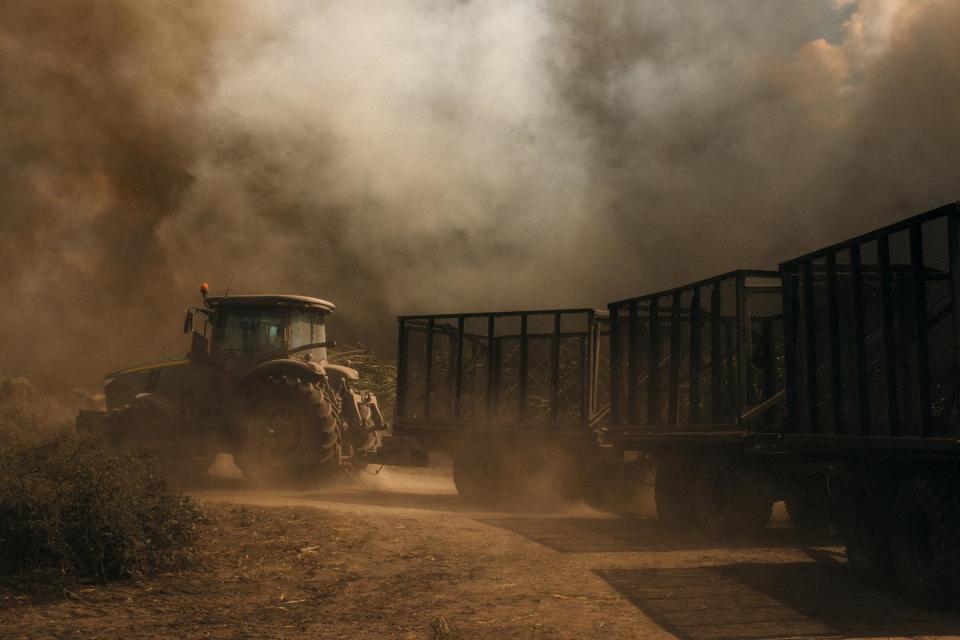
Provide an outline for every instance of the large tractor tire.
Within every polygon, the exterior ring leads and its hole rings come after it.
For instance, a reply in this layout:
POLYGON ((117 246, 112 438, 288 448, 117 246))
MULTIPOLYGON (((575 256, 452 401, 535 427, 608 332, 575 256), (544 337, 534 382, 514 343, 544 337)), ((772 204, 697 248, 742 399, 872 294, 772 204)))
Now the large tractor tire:
POLYGON ((766 527, 771 517, 773 502, 773 491, 767 478, 760 472, 748 466, 745 461, 719 456, 706 456, 697 469, 693 494, 696 522, 700 529, 711 535, 720 536, 754 533, 766 527))
POLYGON ((916 476, 907 481, 899 492, 892 509, 891 540, 892 563, 898 581, 907 594, 920 604, 928 607, 953 609, 960 607, 960 483, 958 474, 930 473, 916 476))
POLYGON ((235 457, 237 464, 249 481, 259 486, 305 486, 332 478, 340 467, 341 435, 337 419, 331 403, 318 386, 312 382, 280 376, 269 376, 248 385, 244 397, 239 401, 235 418, 239 440, 235 457))
POLYGON ((458 492, 463 499, 471 503, 482 505, 489 505, 495 503, 503 496, 503 484, 499 460, 493 451, 486 447, 477 446, 465 448, 455 455, 453 467, 453 479, 458 492))
POLYGON ((666 527, 677 528, 690 526, 695 520, 694 497, 696 466, 692 460, 683 456, 665 456, 657 459, 654 484, 654 494, 656 509, 659 521, 666 527))
POLYGON ((892 505, 896 492, 896 481, 881 471, 864 468, 855 472, 849 481, 844 512, 840 521, 840 529, 846 546, 849 565, 858 577, 868 583, 885 584, 891 576, 892 568, 891 535, 892 505))

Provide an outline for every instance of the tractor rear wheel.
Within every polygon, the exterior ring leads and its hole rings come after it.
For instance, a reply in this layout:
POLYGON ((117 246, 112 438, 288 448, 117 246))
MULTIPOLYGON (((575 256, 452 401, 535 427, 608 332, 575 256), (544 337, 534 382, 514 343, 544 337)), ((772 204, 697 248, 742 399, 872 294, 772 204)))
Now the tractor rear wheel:
POLYGON ((234 420, 239 429, 239 444, 235 459, 247 479, 257 485, 305 485, 332 478, 340 465, 341 437, 337 419, 331 403, 317 385, 309 381, 278 376, 270 376, 251 383, 248 393, 238 404, 238 413, 234 420))

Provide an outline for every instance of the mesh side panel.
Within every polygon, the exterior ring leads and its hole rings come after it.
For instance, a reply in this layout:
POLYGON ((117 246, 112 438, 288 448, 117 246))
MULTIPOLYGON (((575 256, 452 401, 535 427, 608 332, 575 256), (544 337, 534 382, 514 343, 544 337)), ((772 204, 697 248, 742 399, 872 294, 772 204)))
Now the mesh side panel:
POLYGON ((516 317, 500 317, 495 319, 494 361, 493 414, 495 421, 514 421, 518 419, 519 378, 520 358, 520 319, 516 317))
POLYGON ((425 321, 412 320, 406 325, 407 338, 406 395, 404 399, 405 417, 425 417, 425 400, 426 388, 425 384, 426 374, 426 342, 427 330, 425 321))
POLYGON ((898 409, 899 434, 919 434, 919 406, 916 391, 917 370, 916 363, 916 345, 914 341, 915 329, 913 309, 914 299, 908 231, 903 230, 889 235, 890 261, 892 276, 892 304, 897 380, 896 390, 898 409))
POLYGON ((677 400, 678 408, 678 423, 685 425, 690 424, 690 352, 691 330, 691 319, 689 311, 693 298, 693 290, 682 292, 680 303, 680 324, 679 347, 680 351, 677 356, 678 376, 677 400))
POLYGON ((713 287, 701 287, 700 294, 700 351, 699 399, 698 408, 699 418, 698 423, 709 423, 712 419, 713 394, 712 381, 712 329, 711 298, 713 287))
POLYGON ((949 268, 949 250, 947 217, 940 217, 922 224, 922 233, 927 325, 928 329, 931 426, 932 435, 946 435, 956 433, 955 428, 957 417, 956 392, 957 385, 956 370, 956 346, 953 334, 953 305, 949 268))
MULTIPOLYGON (((751 357, 748 363, 748 381, 747 400, 749 404, 758 404, 766 400, 784 388, 784 351, 782 297, 779 293, 749 293, 747 308, 751 325, 751 357)), ((775 411, 769 411, 763 416, 762 424, 766 431, 782 424, 785 414, 785 404, 781 402, 775 411)))
POLYGON ((720 389, 721 395, 717 400, 717 414, 714 421, 726 423, 736 421, 737 415, 737 391, 738 387, 737 370, 737 337, 738 325, 736 307, 736 281, 732 278, 719 282, 721 316, 719 343, 721 349, 719 353, 714 355, 714 366, 720 366, 720 389))
POLYGON ((488 373, 489 341, 487 335, 487 318, 469 318, 465 319, 462 357, 461 376, 460 418, 467 420, 480 420, 486 418, 488 373))
POLYGON ((443 321, 437 320, 434 326, 432 346, 432 358, 430 400, 430 417, 444 419, 453 418, 453 403, 456 369, 455 355, 457 336, 457 327, 456 322, 443 321))
POLYGON ((890 427, 887 418, 887 402, 885 381, 883 375, 883 318, 880 306, 880 284, 878 267, 879 263, 878 256, 877 242, 873 240, 861 244, 862 282, 863 296, 862 303, 864 323, 866 375, 869 404, 869 433, 877 435, 889 433, 890 427))
POLYGON ((630 407, 630 421, 639 424, 648 423, 649 389, 649 379, 650 311, 649 305, 638 305, 636 320, 633 324, 635 333, 635 341, 633 347, 634 356, 632 360, 633 364, 627 379, 627 384, 633 395, 633 401, 628 403, 630 407))
POLYGON ((596 391, 595 410, 599 411, 608 407, 611 401, 610 394, 610 322, 602 319, 598 320, 599 326, 597 337, 596 361, 595 365, 596 375, 596 391))
POLYGON ((837 273, 836 277, 837 295, 837 320, 839 336, 840 364, 839 372, 841 391, 841 423, 836 432, 843 434, 855 434, 859 432, 858 419, 859 414, 857 397, 858 389, 855 355, 855 332, 853 291, 851 269, 850 250, 844 250, 836 253, 837 273))
POLYGON ((525 413, 527 421, 532 423, 549 421, 551 417, 551 384, 552 338, 554 319, 552 315, 531 315, 528 319, 527 333, 528 337, 527 399, 525 413))
POLYGON ((590 326, 587 314, 564 314, 561 319, 561 331, 563 336, 560 342, 560 363, 558 397, 558 417, 561 422, 576 422, 586 417, 587 409, 584 403, 589 401, 585 387, 590 361, 590 355, 588 351, 590 326))
POLYGON ((806 313, 806 285, 799 269, 797 269, 792 276, 796 292, 794 297, 796 333, 796 357, 795 396, 797 404, 797 415, 798 427, 801 432, 808 432, 811 427, 812 416, 809 403, 808 376, 808 367, 812 365, 808 361, 806 346, 808 342, 807 325, 805 321, 806 313))
POLYGON ((669 343, 671 326, 670 317, 670 298, 659 298, 658 303, 656 317, 651 317, 650 327, 652 332, 650 346, 649 369, 648 374, 650 378, 648 404, 648 422, 652 424, 667 424, 668 385, 670 361, 669 343), (652 411, 649 400, 653 400, 652 411))
POLYGON ((828 285, 825 259, 813 261, 813 295, 814 327, 816 386, 817 407, 816 412, 817 421, 812 426, 815 433, 833 433, 835 428, 832 406, 833 398, 831 380, 830 322, 828 285))

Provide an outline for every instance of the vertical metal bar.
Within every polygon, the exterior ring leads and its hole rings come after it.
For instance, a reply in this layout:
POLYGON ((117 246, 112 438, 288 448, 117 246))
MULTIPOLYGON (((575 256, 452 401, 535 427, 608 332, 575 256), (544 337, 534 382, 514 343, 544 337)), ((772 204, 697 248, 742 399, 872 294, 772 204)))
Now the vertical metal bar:
POLYGON ((797 314, 799 309, 797 291, 798 281, 796 271, 784 269, 782 273, 781 285, 782 291, 784 346, 784 358, 785 362, 784 379, 787 410, 786 430, 791 431, 796 431, 799 424, 799 400, 797 392, 797 384, 799 379, 797 346, 798 320, 797 314))
POLYGON ((527 335, 528 317, 525 313, 520 316, 520 339, 518 395, 518 419, 521 421, 525 420, 527 411, 527 394, 528 372, 528 340, 527 335))
POLYGON ((803 293, 803 301, 805 353, 806 369, 806 396, 803 400, 807 406, 807 418, 806 433, 814 433, 819 432, 819 401, 817 375, 816 347, 818 338, 816 329, 814 287, 812 260, 806 260, 802 263, 801 270, 803 293))
POLYGON ((432 369, 433 341, 435 326, 435 318, 428 318, 428 327, 426 341, 426 355, 425 378, 424 413, 426 418, 431 418, 432 384, 432 369))
POLYGON ((395 410, 396 417, 406 417, 407 383, 408 353, 407 355, 407 336, 406 323, 405 319, 401 318, 398 321, 398 363, 397 368, 396 391, 395 395, 396 399, 395 410))
POLYGON ((659 424, 660 392, 659 375, 660 343, 659 308, 659 298, 653 298, 650 303, 649 326, 648 376, 648 413, 647 420, 648 424, 659 424))
POLYGON ((584 370, 584 385, 586 392, 583 415, 586 421, 594 415, 597 400, 596 396, 598 377, 597 373, 599 356, 600 336, 599 324, 596 319, 593 309, 587 312, 587 326, 588 342, 587 359, 584 370))
MULTIPOLYGON (((776 392, 776 365, 775 356, 774 323, 772 318, 762 318, 761 325, 761 347, 763 355, 761 377, 761 402, 771 398, 776 392)), ((765 426, 772 426, 774 422, 774 414, 769 411, 765 413, 763 422, 765 426)))
POLYGON ((745 277, 739 275, 735 277, 736 313, 736 343, 735 347, 737 356, 736 361, 736 393, 737 405, 733 417, 736 422, 740 422, 740 417, 749 403, 749 376, 752 364, 752 325, 748 303, 748 298, 745 288, 745 277))
POLYGON ((560 361, 560 345, 561 313, 554 313, 554 319, 553 332, 551 340, 551 363, 550 386, 550 417, 553 422, 557 422, 559 417, 558 403, 559 397, 558 391, 559 387, 560 361))
POLYGON ((455 420, 461 419, 461 406, 463 367, 463 357, 464 335, 465 322, 464 317, 460 316, 457 321, 457 330, 455 346, 455 363, 456 361, 453 407, 453 415, 455 420))
POLYGON ((868 435, 870 430, 870 413, 868 375, 866 357, 866 334, 865 330, 863 282, 860 244, 855 244, 850 249, 851 275, 851 288, 853 316, 853 331, 854 369, 856 385, 857 407, 857 431, 859 435, 868 435))
POLYGON ((628 348, 627 388, 628 396, 628 424, 635 425, 639 423, 639 390, 638 385, 639 376, 638 355, 639 345, 637 307, 637 302, 634 300, 629 303, 628 348))
POLYGON ((585 423, 587 419, 588 395, 588 360, 590 333, 589 326, 580 339, 580 372, 581 376, 580 385, 580 411, 579 411, 581 423, 585 423))
POLYGON ((608 308, 610 321, 610 333, 609 337, 610 351, 609 355, 610 369, 610 400, 612 424, 617 425, 622 424, 620 400, 621 396, 621 354, 619 309, 618 305, 610 304, 608 308))
MULTIPOLYGON (((955 388, 952 390, 953 394, 960 396, 960 206, 954 205, 948 214, 949 273, 951 292, 951 302, 954 346, 955 388)), ((960 420, 955 420, 953 427, 954 435, 960 435, 960 420)))
POLYGON ((882 321, 883 345, 883 362, 887 399, 887 431, 885 435, 899 435, 899 410, 896 353, 896 342, 892 293, 892 280, 889 249, 889 237, 885 235, 877 239, 880 294, 880 310, 882 321))
POLYGON ((690 342, 689 401, 690 405, 689 416, 689 424, 700 424, 700 386, 701 364, 701 320, 700 297, 700 287, 693 289, 693 295, 690 310, 690 342))
POLYGON ((826 257, 827 277, 827 292, 830 352, 830 369, 832 412, 832 434, 839 434, 844 432, 843 419, 843 408, 842 369, 841 354, 838 289, 835 252, 831 251, 826 257))
POLYGON ((673 294, 671 317, 670 352, 669 387, 668 412, 668 423, 672 425, 678 424, 679 404, 679 374, 681 359, 681 325, 680 320, 681 294, 677 292, 673 294))
POLYGON ((712 284, 711 300, 711 422, 715 424, 722 422, 723 406, 722 372, 723 362, 723 330, 721 313, 722 309, 721 303, 720 282, 712 284))
POLYGON ((912 312, 917 352, 917 389, 920 418, 920 434, 924 436, 929 435, 931 428, 932 416, 929 362, 929 343, 927 309, 924 270, 922 228, 920 223, 915 223, 910 226, 909 233, 913 298, 912 312))
POLYGON ((497 360, 495 353, 496 348, 495 341, 495 316, 488 316, 487 337, 487 402, 486 413, 488 421, 493 418, 495 409, 495 373, 497 360))

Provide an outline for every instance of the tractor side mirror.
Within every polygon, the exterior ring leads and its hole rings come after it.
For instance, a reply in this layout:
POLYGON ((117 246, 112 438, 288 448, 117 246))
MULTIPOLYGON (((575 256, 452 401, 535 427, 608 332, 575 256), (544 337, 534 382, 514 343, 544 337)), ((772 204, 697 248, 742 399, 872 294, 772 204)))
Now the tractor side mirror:
POLYGON ((191 332, 193 328, 194 318, 194 314, 191 309, 187 309, 184 319, 183 328, 183 333, 187 334, 191 332))

